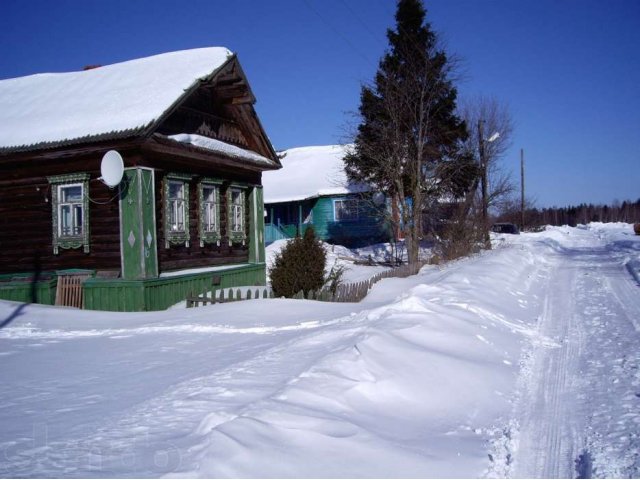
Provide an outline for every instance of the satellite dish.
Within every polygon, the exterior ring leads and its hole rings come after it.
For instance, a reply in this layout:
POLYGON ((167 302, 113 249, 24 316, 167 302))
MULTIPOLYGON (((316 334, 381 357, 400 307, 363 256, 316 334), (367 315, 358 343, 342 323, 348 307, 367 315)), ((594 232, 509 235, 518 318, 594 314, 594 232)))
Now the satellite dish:
POLYGON ((113 188, 119 185, 122 179, 124 171, 124 167, 123 160, 120 154, 114 150, 109 150, 103 157, 101 163, 101 179, 109 188, 113 188))

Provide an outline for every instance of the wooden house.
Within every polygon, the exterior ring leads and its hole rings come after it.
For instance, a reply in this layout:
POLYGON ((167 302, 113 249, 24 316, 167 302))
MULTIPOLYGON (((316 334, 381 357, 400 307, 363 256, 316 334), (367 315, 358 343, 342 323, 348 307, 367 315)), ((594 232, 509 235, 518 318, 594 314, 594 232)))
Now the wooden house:
POLYGON ((318 237, 327 242, 354 247, 389 240, 390 232, 385 220, 385 202, 383 197, 378 200, 368 186, 349 182, 345 176, 343 159, 349 146, 344 145, 331 145, 294 148, 279 153, 283 169, 276 171, 266 172, 263 179, 265 198, 266 243, 270 243, 278 239, 291 238, 301 233, 312 224, 318 237))
POLYGON ((224 48, 216 47, 173 52, 77 72, 34 75, 0 81, 0 298, 54 304, 61 282, 71 276, 83 280, 74 305, 92 309, 135 311, 164 309, 193 293, 216 286, 265 285, 262 171, 280 168, 280 163, 254 110, 255 98, 235 54, 224 48), (117 187, 111 188, 101 181, 101 160, 108 151, 116 151, 123 160, 123 178, 117 187))

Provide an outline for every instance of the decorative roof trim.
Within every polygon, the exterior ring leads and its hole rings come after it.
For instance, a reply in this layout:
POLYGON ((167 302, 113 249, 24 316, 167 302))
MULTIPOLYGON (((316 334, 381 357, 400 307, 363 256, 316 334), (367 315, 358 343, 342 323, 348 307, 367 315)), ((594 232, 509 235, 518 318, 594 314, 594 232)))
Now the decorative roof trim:
POLYGON ((196 79, 187 89, 185 89, 181 96, 176 99, 173 104, 168 107, 161 115, 148 125, 144 130, 143 136, 148 137, 153 134, 156 129, 173 113, 199 88, 209 83, 233 61, 237 58, 234 52, 225 62, 207 76, 203 78, 196 79))

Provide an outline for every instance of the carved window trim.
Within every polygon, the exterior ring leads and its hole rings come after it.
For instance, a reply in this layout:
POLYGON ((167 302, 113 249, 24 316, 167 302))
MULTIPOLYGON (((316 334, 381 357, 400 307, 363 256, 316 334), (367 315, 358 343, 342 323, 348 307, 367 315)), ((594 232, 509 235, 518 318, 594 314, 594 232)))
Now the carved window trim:
POLYGON ((84 253, 90 253, 89 239, 90 235, 89 218, 89 200, 88 183, 90 177, 89 173, 76 173, 72 174, 60 175, 46 177, 51 186, 52 203, 52 235, 53 251, 55 255, 59 254, 60 249, 77 249, 82 248, 84 253), (62 189, 80 185, 81 189, 81 201, 70 204, 76 206, 80 205, 82 210, 80 215, 81 221, 81 230, 79 233, 67 234, 63 234, 61 222, 62 220, 61 212, 62 206, 62 189))
POLYGON ((166 175, 163 181, 163 199, 165 248, 168 249, 173 245, 183 245, 188 248, 190 245, 190 206, 189 204, 190 196, 189 182, 193 177, 190 175, 175 173, 171 173, 166 175), (181 209, 175 213, 178 216, 182 215, 183 221, 183 230, 177 230, 172 227, 172 211, 176 208, 181 209), (181 185, 182 191, 182 196, 181 201, 173 201, 170 196, 171 185, 181 185))
POLYGON ((200 212, 199 219, 199 232, 200 246, 203 247, 207 244, 215 244, 220 245, 221 235, 221 210, 220 206, 221 198, 220 192, 222 183, 222 180, 210 178, 203 178, 198 185, 198 203, 200 212), (214 195, 213 202, 206 201, 204 193, 207 188, 214 189, 213 193, 214 195), (215 218, 215 226, 213 230, 207 230, 208 218, 212 213, 215 218))
POLYGON ((226 193, 227 209, 227 234, 230 246, 235 243, 240 243, 245 246, 247 236, 247 223, 246 219, 247 197, 249 185, 233 183, 228 186, 226 193), (233 203, 234 192, 239 194, 236 198, 240 201, 233 203))

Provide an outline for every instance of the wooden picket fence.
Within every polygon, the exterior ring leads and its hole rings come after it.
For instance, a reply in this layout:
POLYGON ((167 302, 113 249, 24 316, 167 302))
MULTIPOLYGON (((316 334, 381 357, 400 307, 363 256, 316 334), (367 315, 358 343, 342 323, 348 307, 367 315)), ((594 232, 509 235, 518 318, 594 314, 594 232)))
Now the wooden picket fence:
POLYGON ((262 298, 274 298, 272 290, 262 287, 250 287, 243 296, 242 289, 223 289, 210 291, 206 290, 199 295, 193 294, 189 295, 186 300, 186 307, 191 308, 209 304, 235 302, 235 301, 248 300, 262 298))
MULTIPOLYGON (((372 277, 368 280, 356 283, 346 284, 340 285, 334 294, 325 289, 316 292, 312 291, 308 293, 306 299, 321 301, 338 302, 348 302, 357 303, 364 299, 373 285, 385 278, 405 278, 409 276, 417 274, 422 267, 428 262, 420 262, 415 264, 408 264, 381 272, 372 277)), ((302 291, 292 298, 305 299, 302 291)))
MULTIPOLYGON (((348 302, 357 303, 364 299, 373 285, 385 278, 404 278, 416 274, 428 262, 420 262, 415 264, 409 264, 387 270, 377 274, 366 281, 340 285, 334 294, 326 289, 308 292, 307 297, 302 290, 292 298, 331 302, 348 302)), ((225 296, 225 290, 204 292, 199 295, 190 295, 186 300, 187 308, 197 307, 201 305, 265 298, 274 298, 273 291, 261 286, 254 289, 250 288, 243 297, 241 289, 228 289, 225 296)))

